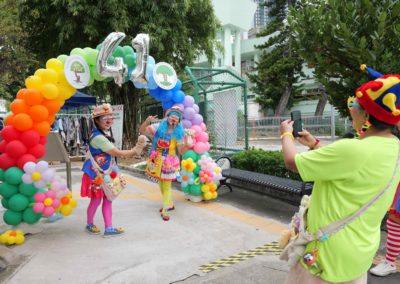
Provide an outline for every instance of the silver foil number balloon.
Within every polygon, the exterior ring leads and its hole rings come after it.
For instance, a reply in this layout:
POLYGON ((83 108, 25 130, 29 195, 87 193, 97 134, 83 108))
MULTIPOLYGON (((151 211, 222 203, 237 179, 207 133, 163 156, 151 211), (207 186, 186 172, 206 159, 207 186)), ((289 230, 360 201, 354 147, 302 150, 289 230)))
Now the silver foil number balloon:
POLYGON ((113 77, 116 84, 120 86, 124 83, 125 78, 128 72, 128 69, 126 63, 125 65, 122 57, 116 57, 114 63, 111 65, 108 64, 108 60, 110 56, 112 56, 113 51, 125 37, 125 34, 121 32, 114 32, 110 34, 105 39, 97 57, 97 70, 100 75, 104 77, 113 77))
POLYGON ((149 52, 149 45, 150 39, 148 35, 149 34, 138 34, 132 41, 132 45, 133 47, 136 51, 136 59, 137 57, 136 67, 132 72, 130 79, 133 82, 135 82, 143 84, 147 84, 148 80, 147 75, 147 64, 149 52))

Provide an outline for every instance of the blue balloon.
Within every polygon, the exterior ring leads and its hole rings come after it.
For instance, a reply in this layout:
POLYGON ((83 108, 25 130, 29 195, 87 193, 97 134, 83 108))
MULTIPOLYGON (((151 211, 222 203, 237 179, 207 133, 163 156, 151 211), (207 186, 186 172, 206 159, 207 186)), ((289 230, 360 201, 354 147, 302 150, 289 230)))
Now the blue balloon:
POLYGON ((170 101, 172 99, 173 93, 173 92, 169 90, 165 90, 161 89, 162 91, 160 93, 160 97, 163 102, 166 101, 170 101))
POLYGON ((181 89, 182 85, 181 81, 178 79, 177 80, 175 87, 171 90, 173 91, 177 91, 181 89))
POLYGON ((158 88, 158 86, 153 77, 149 77, 148 83, 147 86, 149 90, 156 89, 158 88))
POLYGON ((158 100, 161 100, 159 99, 160 97, 160 92, 161 88, 158 88, 154 89, 149 89, 149 94, 154 98, 158 100))
POLYGON ((173 106, 174 102, 171 100, 167 101, 163 101, 162 104, 162 108, 165 110, 169 109, 173 106))
POLYGON ((148 66, 150 64, 155 65, 156 64, 155 59, 151 56, 149 54, 148 59, 148 66))
POLYGON ((148 64, 146 71, 147 75, 148 78, 153 77, 153 73, 154 67, 156 65, 152 64, 148 64))
POLYGON ((185 97, 185 96, 184 92, 183 92, 179 90, 180 91, 175 91, 173 94, 172 100, 177 104, 179 104, 183 102, 185 97))

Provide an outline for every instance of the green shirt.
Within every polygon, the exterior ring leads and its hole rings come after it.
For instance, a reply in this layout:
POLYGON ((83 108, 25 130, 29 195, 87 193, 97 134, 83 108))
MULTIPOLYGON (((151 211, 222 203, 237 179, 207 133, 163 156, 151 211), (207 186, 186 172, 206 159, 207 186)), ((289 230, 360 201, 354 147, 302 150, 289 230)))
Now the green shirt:
MULTIPOLYGON (((295 162, 300 175, 304 181, 314 181, 314 185, 311 202, 308 213, 308 229, 310 233, 315 233, 318 229, 352 214, 365 204, 385 188, 393 174, 398 156, 398 139, 373 136, 361 140, 355 139, 343 139, 319 149, 295 155, 295 162)), ((322 271, 321 278, 330 282, 343 282, 353 280, 361 276, 369 269, 380 242, 380 228, 381 222, 393 199, 400 178, 400 174, 397 173, 388 191, 366 211, 343 229, 326 240, 318 243, 318 264, 322 271)), ((315 243, 313 242, 307 245, 307 252, 313 252, 315 243)), ((311 268, 310 273, 315 269, 311 268)), ((308 268, 303 262, 304 267, 308 268)))
POLYGON ((90 143, 91 146, 97 149, 101 149, 104 153, 105 152, 115 147, 104 135, 98 135, 92 139, 90 143))

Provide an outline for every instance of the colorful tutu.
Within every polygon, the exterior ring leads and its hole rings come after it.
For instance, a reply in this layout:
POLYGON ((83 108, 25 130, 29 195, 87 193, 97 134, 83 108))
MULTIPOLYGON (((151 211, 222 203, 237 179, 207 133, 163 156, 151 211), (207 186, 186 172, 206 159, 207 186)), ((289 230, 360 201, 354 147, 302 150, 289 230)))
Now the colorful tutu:
POLYGON ((88 176, 85 172, 82 177, 81 188, 81 197, 96 198, 102 198, 104 194, 103 191, 103 189, 94 185, 92 180, 89 175, 88 176))
POLYGON ((390 214, 395 216, 396 218, 400 218, 400 183, 397 188, 397 190, 392 204, 389 211, 390 214))

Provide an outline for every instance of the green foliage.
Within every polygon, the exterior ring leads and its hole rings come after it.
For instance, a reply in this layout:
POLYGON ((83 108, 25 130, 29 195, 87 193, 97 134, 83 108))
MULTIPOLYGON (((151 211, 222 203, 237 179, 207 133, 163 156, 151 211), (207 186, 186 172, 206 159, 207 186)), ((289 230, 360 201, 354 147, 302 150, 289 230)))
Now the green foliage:
POLYGON ((374 69, 384 74, 399 73, 400 54, 399 50, 400 42, 400 25, 398 21, 400 13, 400 2, 395 0, 365 0, 361 1, 319 0, 299 0, 294 8, 290 12, 288 19, 290 27, 295 31, 299 51, 307 62, 315 66, 315 73, 318 80, 324 85, 329 97, 329 101, 340 110, 342 115, 348 115, 346 104, 347 97, 354 94, 357 87, 371 78, 359 71, 359 66, 364 63, 374 69))
POLYGON ((288 105, 290 106, 293 102, 293 95, 299 92, 299 86, 294 84, 298 82, 302 66, 302 60, 296 51, 294 36, 286 22, 287 7, 291 5, 293 1, 281 0, 268 1, 265 5, 270 8, 269 17, 273 19, 262 32, 256 36, 261 37, 268 36, 268 40, 257 48, 263 51, 261 56, 254 69, 255 73, 249 74, 250 80, 256 84, 252 89, 257 95, 257 101, 264 108, 274 108, 276 115, 281 115, 288 105))
POLYGON ((237 153, 232 156, 233 166, 239 169, 261 173, 296 180, 301 180, 299 174, 290 171, 286 169, 284 164, 283 155, 281 151, 267 151, 260 149, 251 149, 237 153))

